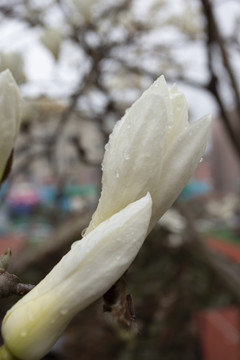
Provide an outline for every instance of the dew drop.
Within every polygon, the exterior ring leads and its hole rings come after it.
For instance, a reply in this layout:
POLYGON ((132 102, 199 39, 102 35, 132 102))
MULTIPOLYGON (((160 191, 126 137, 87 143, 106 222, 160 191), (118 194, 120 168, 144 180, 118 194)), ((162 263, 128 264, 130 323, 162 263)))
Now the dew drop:
POLYGON ((48 307, 48 304, 46 303, 45 302, 42 308, 44 312, 48 307))
POLYGON ((116 256, 116 260, 119 261, 121 258, 121 256, 116 256))
MULTIPOLYGON (((60 287, 56 289, 56 295, 61 296, 62 296, 62 292, 61 287, 60 287)), ((75 241, 74 245, 76 243, 75 241)))
POLYGON ((89 247, 85 247, 84 249, 86 254, 88 254, 90 252, 90 248, 89 247))
POLYGON ((118 178, 119 178, 120 175, 119 170, 118 168, 115 173, 117 179, 118 178))
POLYGON ((131 108, 127 108, 125 111, 125 115, 127 115, 129 113, 130 109, 131 108))
POLYGON ((130 156, 128 152, 126 150, 124 153, 124 158, 125 160, 129 160, 130 158, 130 156))
POLYGON ((83 238, 86 232, 87 228, 84 228, 81 233, 81 235, 83 238))
POLYGON ((20 332, 21 337, 25 337, 27 335, 27 331, 25 329, 20 332))
POLYGON ((27 312, 28 318, 30 321, 34 321, 35 317, 33 311, 30 309, 29 308, 27 312))
POLYGON ((110 146, 108 142, 104 147, 105 151, 108 151, 110 148, 110 146))
POLYGON ((74 241, 76 242, 72 243, 71 248, 72 249, 77 245, 78 241, 74 241))
POLYGON ((203 162, 203 158, 202 156, 199 162, 202 163, 203 162))
POLYGON ((66 315, 68 311, 69 310, 65 307, 61 309, 60 312, 61 315, 66 315))

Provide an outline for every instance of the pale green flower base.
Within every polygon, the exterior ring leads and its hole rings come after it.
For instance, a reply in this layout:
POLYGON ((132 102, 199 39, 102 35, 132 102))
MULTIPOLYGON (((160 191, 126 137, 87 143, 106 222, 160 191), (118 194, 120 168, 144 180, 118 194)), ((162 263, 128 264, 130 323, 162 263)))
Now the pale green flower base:
POLYGON ((17 358, 12 355, 4 345, 0 347, 0 360, 17 360, 17 358))

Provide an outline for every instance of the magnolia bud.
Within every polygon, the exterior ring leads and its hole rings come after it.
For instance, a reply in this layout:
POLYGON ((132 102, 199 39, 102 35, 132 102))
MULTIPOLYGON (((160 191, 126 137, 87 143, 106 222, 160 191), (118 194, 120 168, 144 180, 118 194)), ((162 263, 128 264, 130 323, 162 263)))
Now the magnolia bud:
POLYGON ((88 233, 103 221, 122 209, 128 204, 140 198, 149 191, 153 201, 152 217, 149 228, 149 232, 159 219, 172 204, 180 193, 197 167, 207 145, 210 125, 210 116, 206 116, 191 125, 188 121, 188 108, 184 95, 178 91, 176 85, 169 91, 163 75, 161 75, 126 112, 124 116, 115 126, 107 144, 103 162, 102 191, 98 206, 86 231, 88 233))
POLYGON ((51 348, 75 314, 90 304, 101 296, 121 277, 131 264, 141 247, 146 235, 151 215, 152 203, 151 197, 148 193, 145 197, 130 205, 101 224, 87 236, 73 244, 72 248, 52 270, 39 284, 12 307, 7 313, 3 321, 2 330, 5 346, 13 356, 23 360, 37 360, 43 357, 51 348))

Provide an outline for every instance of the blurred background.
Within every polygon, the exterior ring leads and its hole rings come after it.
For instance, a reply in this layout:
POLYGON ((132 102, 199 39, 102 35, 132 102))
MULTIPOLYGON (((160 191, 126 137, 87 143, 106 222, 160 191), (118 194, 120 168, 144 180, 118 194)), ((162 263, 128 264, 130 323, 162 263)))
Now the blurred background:
MULTIPOLYGON (((132 294, 136 315, 135 331, 121 329, 102 309, 102 300, 98 301, 76 317, 46 359, 89 360, 239 360, 240 356, 240 165, 240 4, 238 0, 0 0, 0 70, 10 69, 19 85, 23 102, 21 131, 14 152, 14 162, 11 174, 0 190, 0 253, 11 246, 13 254, 10 269, 26 283, 37 284, 81 235, 96 207, 101 188, 101 165, 105 145, 114 125, 124 112, 157 77, 164 73, 169 86, 176 82, 180 91, 184 92, 188 101, 190 122, 208 113, 213 115, 211 136, 206 153, 197 170, 174 205, 164 216, 148 238, 127 275, 128 291, 132 294)), ((7 310, 18 298, 1 299, 0 315, 2 319, 7 310)))

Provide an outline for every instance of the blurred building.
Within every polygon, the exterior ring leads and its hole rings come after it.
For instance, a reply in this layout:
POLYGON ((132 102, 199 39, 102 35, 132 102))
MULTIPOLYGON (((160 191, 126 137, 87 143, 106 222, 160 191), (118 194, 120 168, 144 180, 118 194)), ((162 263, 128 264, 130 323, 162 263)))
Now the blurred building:
MULTIPOLYGON (((230 192, 235 193, 239 192, 240 188, 240 160, 237 155, 222 122, 220 118, 216 118, 213 122, 212 129, 212 140, 211 161, 211 165, 214 189, 218 192, 225 193, 230 192)), ((232 111, 231 117, 236 125, 238 120, 232 111)))

